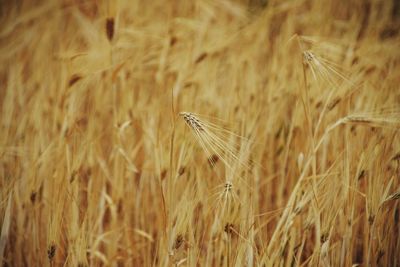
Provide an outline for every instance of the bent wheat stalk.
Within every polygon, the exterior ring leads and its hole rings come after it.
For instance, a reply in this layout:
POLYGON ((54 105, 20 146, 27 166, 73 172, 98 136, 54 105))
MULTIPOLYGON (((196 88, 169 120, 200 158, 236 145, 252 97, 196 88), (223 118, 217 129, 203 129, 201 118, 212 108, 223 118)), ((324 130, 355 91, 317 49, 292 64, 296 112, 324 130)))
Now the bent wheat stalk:
POLYGON ((211 122, 206 122, 194 114, 189 112, 181 112, 179 115, 183 118, 185 122, 193 132, 197 140, 207 154, 210 163, 213 167, 219 159, 231 170, 239 166, 249 169, 250 168, 246 158, 249 148, 249 140, 228 130, 225 128, 211 122), (240 140, 239 145, 237 141, 235 138, 240 140))

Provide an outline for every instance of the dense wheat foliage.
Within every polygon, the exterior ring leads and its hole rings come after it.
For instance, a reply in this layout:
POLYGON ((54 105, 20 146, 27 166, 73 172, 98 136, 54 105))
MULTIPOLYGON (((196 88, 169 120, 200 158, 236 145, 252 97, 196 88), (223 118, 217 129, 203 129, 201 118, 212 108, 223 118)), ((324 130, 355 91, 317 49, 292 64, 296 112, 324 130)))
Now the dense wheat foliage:
POLYGON ((400 266, 400 5, 398 1, 359 0, 339 1, 302 0, 298 1, 279 0, 119 1, 38 0, 34 1, 1 1, 0 38, 0 260, 2 266, 373 266, 400 266))

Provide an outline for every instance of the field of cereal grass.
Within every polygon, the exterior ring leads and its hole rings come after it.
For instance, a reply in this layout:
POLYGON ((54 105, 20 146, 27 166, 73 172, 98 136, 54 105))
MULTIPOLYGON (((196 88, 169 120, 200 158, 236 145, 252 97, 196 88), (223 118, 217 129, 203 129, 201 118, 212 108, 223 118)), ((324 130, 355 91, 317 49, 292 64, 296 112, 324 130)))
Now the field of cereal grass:
POLYGON ((0 2, 0 261, 3 266, 366 266, 400 266, 400 135, 400 5, 398 1, 359 0, 339 1, 302 0, 298 1, 253 0, 141 1, 22 0, 0 2))

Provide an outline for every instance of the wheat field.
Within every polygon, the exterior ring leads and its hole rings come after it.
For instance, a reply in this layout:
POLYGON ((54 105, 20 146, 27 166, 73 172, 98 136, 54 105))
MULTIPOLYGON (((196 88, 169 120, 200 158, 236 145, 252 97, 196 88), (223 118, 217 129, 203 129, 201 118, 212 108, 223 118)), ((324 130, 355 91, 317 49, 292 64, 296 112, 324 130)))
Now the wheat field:
POLYGON ((344 266, 400 266, 400 3, 395 0, 350 0, 346 1, 290 0, 197 0, 108 1, 82 0, 0 1, 0 229, 0 261, 3 266, 344 266))

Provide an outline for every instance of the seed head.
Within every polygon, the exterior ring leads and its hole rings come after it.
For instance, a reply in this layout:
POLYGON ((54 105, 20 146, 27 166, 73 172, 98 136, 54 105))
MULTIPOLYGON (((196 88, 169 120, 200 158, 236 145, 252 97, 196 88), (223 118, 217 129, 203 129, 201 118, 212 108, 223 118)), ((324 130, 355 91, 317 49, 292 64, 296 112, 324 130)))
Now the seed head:
POLYGON ((303 59, 307 62, 309 62, 313 61, 314 57, 315 58, 314 54, 310 51, 304 51, 303 54, 303 59))
POLYGON ((202 127, 201 123, 197 117, 191 113, 187 112, 181 112, 180 114, 188 125, 190 127, 194 130, 197 131, 204 131, 203 127, 202 127))

